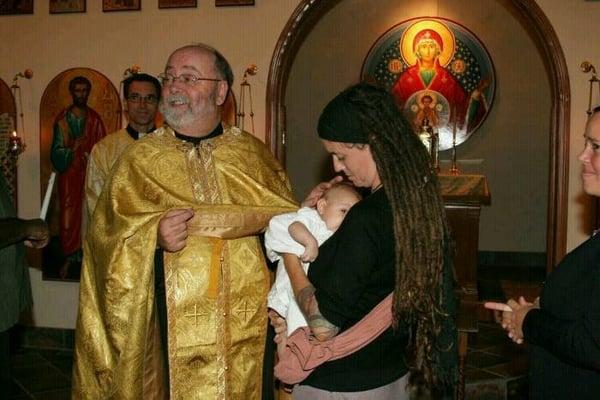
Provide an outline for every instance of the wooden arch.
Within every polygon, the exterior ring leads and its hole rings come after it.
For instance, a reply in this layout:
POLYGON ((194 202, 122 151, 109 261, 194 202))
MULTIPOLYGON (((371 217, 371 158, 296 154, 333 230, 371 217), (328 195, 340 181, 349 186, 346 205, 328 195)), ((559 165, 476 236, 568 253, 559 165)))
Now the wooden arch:
MULTIPOLYGON (((551 90, 550 155, 547 230, 547 265, 548 271, 563 258, 566 252, 567 209, 570 100, 570 86, 566 60, 557 36, 548 19, 534 0, 510 0, 502 2, 523 25, 538 48, 545 67, 548 72, 551 90)), ((266 141, 271 150, 281 162, 285 164, 285 93, 290 70, 294 59, 304 39, 324 14, 342 0, 302 0, 296 8, 285 26, 276 45, 271 62, 268 78, 266 104, 266 141)))

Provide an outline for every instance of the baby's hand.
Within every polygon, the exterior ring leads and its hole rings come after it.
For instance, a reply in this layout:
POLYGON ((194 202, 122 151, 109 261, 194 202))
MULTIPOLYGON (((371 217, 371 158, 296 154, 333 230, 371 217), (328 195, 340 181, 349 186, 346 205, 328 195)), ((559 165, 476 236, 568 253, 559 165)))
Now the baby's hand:
POLYGON ((314 240, 306 244, 304 253, 300 256, 300 259, 304 262, 311 262, 315 260, 318 255, 318 243, 314 240))

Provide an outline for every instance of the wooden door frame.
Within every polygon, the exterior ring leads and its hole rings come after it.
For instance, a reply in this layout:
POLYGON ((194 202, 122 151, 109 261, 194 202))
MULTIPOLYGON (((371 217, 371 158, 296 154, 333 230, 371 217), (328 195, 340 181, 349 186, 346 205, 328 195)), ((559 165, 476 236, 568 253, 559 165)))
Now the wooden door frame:
MULTIPOLYGON (((548 74, 551 88, 549 182, 547 222, 547 270, 549 271, 564 257, 566 250, 569 149, 570 109, 570 85, 566 60, 556 33, 546 16, 534 0, 498 0, 518 19, 528 32, 539 51, 548 74)), ((302 0, 295 9, 284 28, 276 45, 271 62, 268 78, 266 104, 266 143, 279 160, 285 165, 285 137, 286 133, 285 114, 285 93, 290 70, 295 57, 304 39, 326 12, 343 0, 302 0)))

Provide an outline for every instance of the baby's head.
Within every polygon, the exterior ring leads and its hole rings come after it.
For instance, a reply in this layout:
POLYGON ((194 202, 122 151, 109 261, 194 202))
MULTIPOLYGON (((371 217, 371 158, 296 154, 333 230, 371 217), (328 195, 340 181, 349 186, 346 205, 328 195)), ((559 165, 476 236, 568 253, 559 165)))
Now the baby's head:
POLYGON ((337 230, 345 217, 349 209, 355 204, 361 200, 361 196, 353 186, 342 182, 334 185, 329 189, 325 193, 318 201, 316 207, 318 213, 326 224, 327 228, 332 231, 337 230))

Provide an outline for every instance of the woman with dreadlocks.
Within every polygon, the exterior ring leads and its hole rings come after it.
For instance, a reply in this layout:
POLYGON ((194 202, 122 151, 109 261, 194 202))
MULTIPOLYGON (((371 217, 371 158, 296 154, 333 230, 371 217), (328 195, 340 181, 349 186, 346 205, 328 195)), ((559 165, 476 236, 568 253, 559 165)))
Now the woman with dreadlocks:
MULTIPOLYGON (((409 386, 428 390, 433 398, 440 398, 452 392, 457 374, 456 330, 454 320, 455 306, 448 240, 448 227, 435 173, 431 171, 427 152, 402 115, 391 95, 382 89, 366 84, 357 84, 336 96, 324 109, 318 123, 318 132, 324 147, 332 155, 335 172, 343 172, 355 186, 370 189, 371 193, 351 209, 336 233, 321 246, 318 257, 311 266, 307 277, 296 255, 285 255, 284 260, 298 304, 307 318, 312 334, 319 341, 338 340, 364 322, 386 300, 391 300, 387 309, 387 323, 382 331, 352 354, 338 355, 319 365, 293 391, 293 400, 314 399, 409 399, 409 386)), ((280 348, 288 341, 279 318, 273 318, 280 348)), ((329 346, 336 355, 335 345, 329 346)), ((368 333, 369 328, 358 332, 368 333)))

